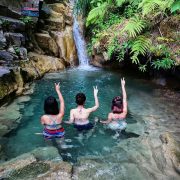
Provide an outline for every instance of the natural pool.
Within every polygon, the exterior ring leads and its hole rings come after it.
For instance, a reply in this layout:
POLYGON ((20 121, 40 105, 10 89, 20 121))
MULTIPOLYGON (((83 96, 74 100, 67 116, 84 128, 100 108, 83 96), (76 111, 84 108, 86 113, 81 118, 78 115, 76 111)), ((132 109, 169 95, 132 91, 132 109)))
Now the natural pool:
POLYGON ((174 125, 178 116, 178 112, 173 111, 176 104, 172 103, 163 103, 164 99, 159 98, 160 94, 159 89, 154 85, 145 80, 139 79, 135 77, 121 74, 122 73, 96 69, 90 70, 72 69, 63 72, 47 74, 43 79, 36 82, 35 85, 33 94, 29 95, 30 99, 29 101, 19 103, 18 105, 24 108, 20 108, 21 122, 17 129, 13 131, 7 136, 6 148, 6 154, 9 159, 17 156, 21 154, 32 150, 38 147, 48 146, 41 135, 37 135, 36 133, 41 133, 43 128, 40 123, 40 117, 43 113, 43 106, 44 100, 47 96, 52 95, 57 96, 54 89, 54 82, 61 82, 61 90, 65 100, 66 107, 64 120, 69 119, 69 110, 76 106, 74 96, 80 91, 85 93, 87 97, 86 106, 91 107, 94 103, 92 86, 97 84, 99 91, 99 98, 100 106, 98 110, 91 115, 90 121, 94 121, 94 119, 106 119, 111 106, 111 99, 120 93, 120 78, 125 77, 126 81, 126 86, 128 97, 128 108, 129 110, 127 120, 128 125, 127 130, 129 134, 116 137, 114 132, 107 129, 102 124, 97 123, 93 131, 83 135, 83 136, 77 133, 73 126, 64 124, 66 132, 65 138, 68 148, 63 150, 60 149, 59 152, 63 158, 63 159, 74 163, 80 157, 88 158, 89 157, 105 157, 111 162, 107 156, 114 152, 117 154, 117 147, 120 146, 118 152, 121 160, 127 156, 127 162, 136 163, 136 160, 129 160, 129 153, 136 155, 135 151, 146 153, 143 158, 149 153, 151 154, 151 149, 145 148, 144 145, 140 146, 142 138, 147 137, 152 134, 153 138, 156 134, 159 140, 159 133, 166 131, 168 128, 177 138, 179 135, 179 127, 174 125), (135 138, 134 134, 141 135, 135 138), (169 115, 171 119, 171 122, 168 121, 169 115))

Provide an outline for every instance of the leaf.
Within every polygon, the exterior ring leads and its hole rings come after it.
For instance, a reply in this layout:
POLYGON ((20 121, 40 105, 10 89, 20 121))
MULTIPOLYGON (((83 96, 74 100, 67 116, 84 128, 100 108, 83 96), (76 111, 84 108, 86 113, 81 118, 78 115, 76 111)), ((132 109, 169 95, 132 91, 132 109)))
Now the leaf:
POLYGON ((143 35, 139 36, 132 42, 131 47, 131 54, 133 54, 132 58, 131 56, 132 62, 133 63, 138 64, 139 62, 138 56, 141 55, 145 56, 147 52, 148 52, 150 48, 152 43, 150 39, 145 37, 146 36, 141 36, 143 35))
POLYGON ((107 2, 104 3, 95 8, 90 11, 86 20, 86 26, 89 26, 91 24, 96 24, 96 23, 99 19, 103 18, 104 15, 106 11, 108 4, 107 2))
POLYGON ((180 10, 180 1, 175 1, 171 6, 171 13, 175 13, 173 12, 180 10))
POLYGON ((141 19, 137 16, 133 16, 135 17, 130 18, 129 22, 127 24, 123 29, 122 32, 126 31, 127 32, 129 36, 134 38, 139 34, 143 31, 142 30, 146 27, 146 21, 142 19, 141 19))

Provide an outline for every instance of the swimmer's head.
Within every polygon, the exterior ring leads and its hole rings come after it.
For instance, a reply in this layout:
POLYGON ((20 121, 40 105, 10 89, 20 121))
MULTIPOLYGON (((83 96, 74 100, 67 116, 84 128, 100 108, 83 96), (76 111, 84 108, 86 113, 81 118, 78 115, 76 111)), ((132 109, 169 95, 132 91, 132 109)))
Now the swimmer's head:
POLYGON ((49 96, 49 97, 45 99, 44 104, 44 110, 45 114, 56 115, 59 113, 59 110, 57 101, 55 97, 51 96, 49 96))
POLYGON ((85 101, 86 101, 86 97, 84 93, 78 93, 76 96, 76 103, 79 105, 84 105, 85 101))
POLYGON ((121 96, 117 96, 113 98, 112 103, 111 109, 113 113, 115 113, 119 114, 123 112, 123 104, 122 97, 121 96))

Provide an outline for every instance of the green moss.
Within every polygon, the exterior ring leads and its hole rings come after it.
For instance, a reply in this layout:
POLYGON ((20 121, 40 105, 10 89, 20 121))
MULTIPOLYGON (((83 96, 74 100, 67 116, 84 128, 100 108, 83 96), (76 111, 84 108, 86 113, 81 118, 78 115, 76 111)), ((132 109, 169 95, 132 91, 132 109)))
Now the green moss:
POLYGON ((8 180, 27 179, 34 179, 38 176, 37 175, 47 172, 50 168, 50 166, 48 164, 44 163, 33 163, 29 165, 23 168, 24 169, 17 170, 12 173, 11 174, 9 178, 8 179, 8 180))

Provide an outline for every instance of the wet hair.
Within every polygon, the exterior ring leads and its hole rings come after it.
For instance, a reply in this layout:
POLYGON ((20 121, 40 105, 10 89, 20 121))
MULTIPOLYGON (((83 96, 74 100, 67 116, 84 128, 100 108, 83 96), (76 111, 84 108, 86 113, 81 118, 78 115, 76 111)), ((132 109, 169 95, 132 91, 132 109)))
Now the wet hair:
POLYGON ((51 96, 50 96, 46 98, 44 102, 44 110, 45 114, 53 115, 57 115, 59 112, 58 103, 55 97, 51 96))
POLYGON ((78 93, 76 96, 76 103, 79 105, 84 105, 85 101, 86 101, 86 97, 84 93, 78 93))
POLYGON ((123 104, 122 97, 121 96, 117 96, 113 98, 112 103, 111 109, 113 113, 115 113, 119 114, 123 112, 123 104))

